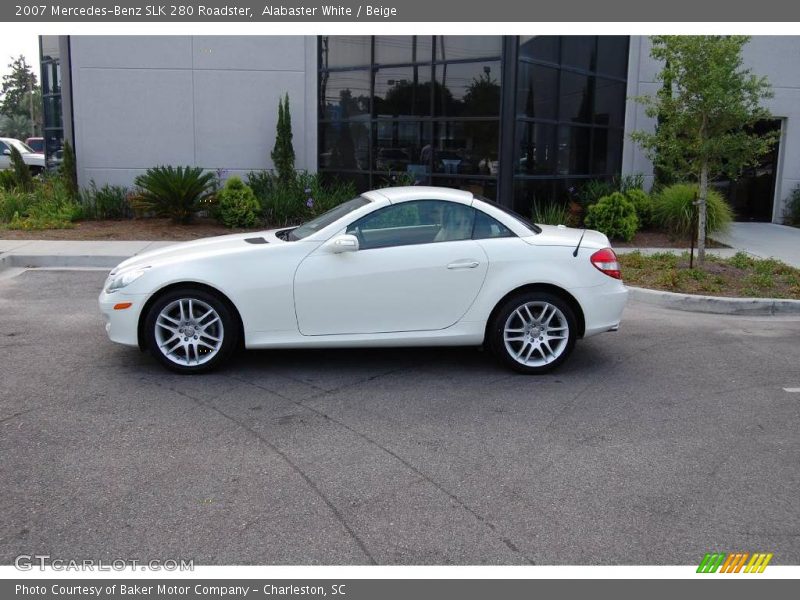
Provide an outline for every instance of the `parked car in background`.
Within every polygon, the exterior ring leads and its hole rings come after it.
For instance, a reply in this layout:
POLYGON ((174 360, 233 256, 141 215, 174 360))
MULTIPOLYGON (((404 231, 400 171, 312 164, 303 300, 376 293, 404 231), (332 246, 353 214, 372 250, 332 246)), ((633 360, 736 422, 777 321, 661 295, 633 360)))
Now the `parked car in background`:
POLYGON ((203 372, 220 365, 240 344, 247 348, 288 348, 486 345, 509 367, 526 374, 545 373, 566 361, 577 339, 618 329, 627 294, 617 260, 606 236, 596 231, 533 224, 502 207, 462 190, 416 186, 369 191, 298 227, 217 237, 169 246, 130 258, 112 270, 98 298, 111 341, 147 349, 165 366, 181 373, 203 372))
POLYGON ((30 137, 25 140, 25 144, 32 149, 35 153, 44 153, 44 137, 30 137))
POLYGON ((0 169, 7 169, 11 168, 11 148, 14 147, 19 151, 25 163, 30 169, 33 175, 37 175, 44 171, 45 167, 45 157, 43 153, 36 152, 24 143, 14 138, 0 138, 0 169))

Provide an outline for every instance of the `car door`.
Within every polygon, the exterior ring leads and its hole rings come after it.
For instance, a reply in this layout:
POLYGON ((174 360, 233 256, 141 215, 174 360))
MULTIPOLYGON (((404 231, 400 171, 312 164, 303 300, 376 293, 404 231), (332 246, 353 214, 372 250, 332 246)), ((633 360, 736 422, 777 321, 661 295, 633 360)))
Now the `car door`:
POLYGON ((295 305, 300 332, 305 335, 354 334, 437 330, 451 326, 465 314, 479 292, 487 272, 488 260, 481 246, 471 239, 475 210, 461 203, 432 200, 418 200, 395 204, 375 211, 348 226, 347 232, 359 238, 359 250, 334 254, 325 244, 308 256, 298 267, 294 281, 295 305))
POLYGON ((0 170, 9 169, 11 165, 10 154, 10 149, 4 142, 0 142, 0 170))

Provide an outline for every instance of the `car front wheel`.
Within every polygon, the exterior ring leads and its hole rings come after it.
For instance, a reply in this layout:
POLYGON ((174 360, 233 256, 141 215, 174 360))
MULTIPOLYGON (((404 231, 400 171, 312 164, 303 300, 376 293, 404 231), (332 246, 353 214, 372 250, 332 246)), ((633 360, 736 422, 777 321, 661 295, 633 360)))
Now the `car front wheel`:
POLYGON ((577 329, 575 316, 569 305, 557 295, 541 292, 528 292, 514 296, 504 303, 497 312, 492 322, 489 341, 493 351, 504 364, 519 372, 527 374, 541 374, 551 371, 565 361, 574 347, 577 329))
POLYGON ((186 288, 171 291, 162 296, 151 306, 146 318, 145 327, 148 347, 151 353, 162 365, 176 372, 190 374, 210 371, 225 361, 236 347, 239 334, 237 324, 227 303, 215 295, 200 289, 186 288))

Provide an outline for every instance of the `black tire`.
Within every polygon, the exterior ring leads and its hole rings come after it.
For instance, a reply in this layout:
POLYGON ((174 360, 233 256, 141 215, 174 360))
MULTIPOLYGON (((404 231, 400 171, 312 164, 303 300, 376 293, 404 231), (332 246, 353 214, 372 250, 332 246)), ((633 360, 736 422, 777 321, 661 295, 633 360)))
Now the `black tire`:
MULTIPOLYGON (((533 375, 547 373, 559 367, 570 355, 574 347, 577 336, 577 320, 569 304, 557 295, 545 292, 530 291, 517 294, 503 302, 495 313, 489 326, 487 337, 488 345, 497 358, 506 366, 520 373, 533 375), (554 311, 550 322, 541 331, 537 320, 542 313, 537 314, 536 308, 546 305, 554 307, 558 312, 554 311), (522 329, 519 334, 520 340, 516 339, 516 332, 510 333, 508 338, 515 338, 507 342, 504 334, 507 323, 513 314, 512 329, 522 329), (514 356, 521 347, 523 355, 527 355, 532 363, 540 362, 543 364, 524 364, 514 356), (528 316, 525 306, 532 312, 532 321, 527 325, 520 315, 528 316), (563 335, 562 325, 568 329, 562 341, 559 337, 563 335), (558 351, 551 354, 548 349, 554 350, 557 345, 558 351)), ((546 322, 548 313, 543 313, 546 322)))
MULTIPOLYGON (((146 316, 144 326, 144 334, 148 350, 164 367, 177 373, 186 374, 197 374, 212 371, 224 363, 238 347, 240 336, 239 323, 229 303, 217 295, 202 289, 188 286, 184 288, 172 289, 161 296, 151 305, 146 316), (185 339, 194 350, 184 348, 170 354, 160 350, 157 329, 161 329, 157 323, 159 316, 163 310, 181 300, 191 300, 201 306, 213 308, 222 326, 210 331, 221 339, 215 354, 211 358, 207 358, 209 350, 199 347, 197 342, 198 338, 193 335, 185 339), (186 365, 176 362, 184 351, 188 357, 186 365), (191 356, 194 356, 198 364, 191 364, 191 356)), ((193 333, 196 327, 190 323, 196 323, 197 317, 190 322, 188 316, 186 324, 191 326, 193 333)), ((198 331, 199 343, 203 343, 205 334, 198 331)), ((206 341, 216 345, 209 337, 206 341)), ((174 343, 180 343, 179 335, 174 343)))

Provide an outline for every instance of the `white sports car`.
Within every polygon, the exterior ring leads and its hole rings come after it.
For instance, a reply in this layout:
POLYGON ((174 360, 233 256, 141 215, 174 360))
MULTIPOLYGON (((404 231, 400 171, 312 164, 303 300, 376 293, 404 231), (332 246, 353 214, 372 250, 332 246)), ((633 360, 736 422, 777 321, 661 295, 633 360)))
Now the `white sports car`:
POLYGON ((254 233, 229 235, 173 245, 129 258, 111 271, 99 298, 110 340, 148 350, 165 366, 181 373, 205 372, 221 364, 237 348, 366 347, 487 345, 508 367, 524 373, 543 373, 562 364, 579 338, 618 329, 627 297, 617 260, 606 236, 595 231, 532 224, 504 208, 465 191, 431 187, 405 187, 369 191, 300 226, 254 233))

